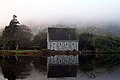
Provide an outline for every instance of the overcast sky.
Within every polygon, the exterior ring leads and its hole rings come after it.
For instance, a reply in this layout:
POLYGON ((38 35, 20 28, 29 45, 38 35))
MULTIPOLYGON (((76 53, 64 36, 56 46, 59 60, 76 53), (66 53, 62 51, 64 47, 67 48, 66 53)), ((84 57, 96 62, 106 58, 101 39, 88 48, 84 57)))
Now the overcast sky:
POLYGON ((120 0, 0 0, 0 27, 3 27, 9 24, 10 20, 12 19, 12 15, 14 14, 18 16, 18 21, 23 24, 34 24, 38 23, 43 24, 55 23, 60 22, 60 23, 65 22, 71 22, 88 21, 119 21, 120 19, 120 0))

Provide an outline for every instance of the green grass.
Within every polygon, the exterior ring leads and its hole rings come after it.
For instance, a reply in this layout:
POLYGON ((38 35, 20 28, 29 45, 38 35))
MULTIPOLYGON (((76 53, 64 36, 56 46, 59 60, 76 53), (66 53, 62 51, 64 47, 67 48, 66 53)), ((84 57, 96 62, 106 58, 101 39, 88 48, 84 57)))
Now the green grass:
POLYGON ((0 52, 9 52, 20 53, 24 53, 33 52, 37 52, 37 50, 0 50, 0 52))
POLYGON ((40 50, 0 50, 0 56, 7 56, 11 55, 22 56, 36 56, 35 52, 36 53, 40 50))

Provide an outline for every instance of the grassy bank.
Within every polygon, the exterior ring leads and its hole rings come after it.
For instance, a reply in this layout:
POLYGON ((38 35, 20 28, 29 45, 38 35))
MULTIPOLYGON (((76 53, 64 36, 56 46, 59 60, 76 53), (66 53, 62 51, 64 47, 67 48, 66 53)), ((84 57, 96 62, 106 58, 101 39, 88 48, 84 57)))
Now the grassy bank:
POLYGON ((35 53, 36 53, 40 50, 0 50, 0 55, 11 55, 24 56, 29 55, 29 56, 34 54, 35 53))
POLYGON ((111 54, 120 54, 120 52, 112 52, 104 51, 98 52, 94 50, 90 51, 92 50, 77 51, 68 51, 70 50, 62 51, 58 51, 43 49, 45 50, 0 50, 0 56, 4 55, 8 56, 6 55, 11 55, 24 56, 45 56, 58 55, 72 55, 70 54, 77 55, 97 55, 95 54, 99 55, 108 54, 106 55, 111 54))
POLYGON ((21 53, 30 52, 34 52, 38 50, 0 50, 0 52, 10 52, 21 53))

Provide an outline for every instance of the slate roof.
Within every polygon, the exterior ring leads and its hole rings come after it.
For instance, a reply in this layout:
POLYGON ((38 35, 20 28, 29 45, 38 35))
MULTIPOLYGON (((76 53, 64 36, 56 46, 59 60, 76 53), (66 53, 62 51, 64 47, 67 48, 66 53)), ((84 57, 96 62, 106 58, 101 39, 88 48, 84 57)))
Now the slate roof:
POLYGON ((49 40, 77 40, 76 33, 76 29, 74 28, 48 28, 49 40))

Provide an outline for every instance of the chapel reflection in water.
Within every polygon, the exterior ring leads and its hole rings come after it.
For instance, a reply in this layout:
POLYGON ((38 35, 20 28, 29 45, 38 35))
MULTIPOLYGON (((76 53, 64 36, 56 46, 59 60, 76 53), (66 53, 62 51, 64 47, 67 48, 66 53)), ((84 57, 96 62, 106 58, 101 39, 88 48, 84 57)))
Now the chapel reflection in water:
MULTIPOLYGON (((31 71, 34 70, 38 71, 40 73, 42 72, 43 75, 47 75, 47 57, 36 57, 20 56, 19 57, 13 56, 0 56, 0 64, 4 78, 7 78, 8 80, 25 79, 29 76, 31 75, 31 71)), ((80 55, 79 58, 79 68, 77 69, 78 71, 77 75, 79 74, 83 74, 88 77, 90 78, 94 78, 94 80, 97 76, 96 75, 98 74, 98 70, 97 69, 101 70, 100 71, 104 69, 104 70, 111 71, 118 70, 120 63, 120 55, 118 54, 106 54, 102 55, 96 55, 98 56, 92 55, 80 55)), ((58 71, 59 73, 59 70, 58 71)), ((64 73, 64 70, 63 71, 64 73)))

